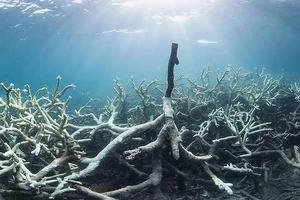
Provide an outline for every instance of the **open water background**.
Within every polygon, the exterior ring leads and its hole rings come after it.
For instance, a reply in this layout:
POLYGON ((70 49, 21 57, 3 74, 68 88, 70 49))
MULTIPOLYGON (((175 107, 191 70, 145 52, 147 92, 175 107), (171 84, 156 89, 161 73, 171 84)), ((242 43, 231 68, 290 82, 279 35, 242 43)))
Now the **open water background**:
POLYGON ((113 96, 114 78, 119 77, 125 86, 132 75, 138 83, 144 79, 148 81, 155 79, 164 81, 166 77, 166 70, 172 41, 179 44, 178 55, 181 64, 175 68, 176 74, 189 74, 195 78, 199 77, 203 66, 212 66, 213 70, 219 69, 224 70, 228 64, 235 68, 242 67, 250 71, 256 68, 266 68, 267 72, 275 76, 283 72, 296 79, 300 76, 300 0, 142 0, 35 0, 0 0, 0 81, 7 85, 12 83, 21 88, 26 84, 30 84, 33 91, 44 86, 54 87, 59 74, 62 78, 62 85, 73 83, 77 86, 75 91, 69 92, 73 97, 79 96, 83 93, 88 93, 92 96, 113 96))

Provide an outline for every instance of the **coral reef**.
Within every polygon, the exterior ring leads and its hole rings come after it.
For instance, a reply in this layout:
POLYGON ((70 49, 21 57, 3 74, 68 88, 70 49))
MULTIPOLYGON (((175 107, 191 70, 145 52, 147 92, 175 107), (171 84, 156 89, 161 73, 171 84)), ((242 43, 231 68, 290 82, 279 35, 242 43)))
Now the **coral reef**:
MULTIPOLYGON (((0 171, 1 195, 6 198, 28 197, 38 199, 52 198, 77 199, 127 199, 148 193, 148 199, 169 199, 173 192, 195 192, 194 198, 217 199, 216 197, 260 199, 265 194, 271 195, 267 186, 278 187, 274 182, 282 177, 277 172, 284 167, 291 170, 284 172, 297 179, 300 167, 299 134, 300 100, 300 89, 297 83, 268 75, 265 71, 247 72, 229 67, 220 75, 216 72, 216 79, 208 66, 204 67, 199 80, 195 80, 187 76, 174 77, 172 67, 179 63, 176 56, 177 48, 173 46, 169 62, 168 84, 154 80, 145 85, 145 81, 137 85, 132 77, 129 82, 132 88, 124 88, 118 79, 114 79, 116 96, 107 100, 104 106, 98 99, 91 99, 77 110, 68 109, 72 97, 65 97, 66 92, 76 86, 68 85, 61 90, 61 77, 57 78, 55 89, 41 88, 32 95, 29 84, 23 90, 1 84, 6 96, 0 99, 0 171)), ((286 190, 285 196, 291 196, 291 190, 286 190)))

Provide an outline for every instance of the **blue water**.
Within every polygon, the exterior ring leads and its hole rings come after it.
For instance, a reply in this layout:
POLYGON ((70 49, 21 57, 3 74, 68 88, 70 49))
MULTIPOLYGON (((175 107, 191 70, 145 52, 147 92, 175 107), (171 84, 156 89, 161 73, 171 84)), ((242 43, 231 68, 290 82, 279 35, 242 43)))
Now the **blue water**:
POLYGON ((294 0, 138 0, 134 1, 108 0, 60 0, 20 1, 0 0, 0 82, 7 84, 12 83, 21 88, 28 83, 35 90, 44 86, 54 87, 57 75, 61 76, 63 85, 74 83, 76 87, 76 94, 88 92, 93 96, 101 95, 108 96, 113 94, 114 78, 119 77, 125 86, 132 75, 138 82, 144 79, 150 80, 155 79, 166 80, 166 70, 172 41, 179 44, 178 55, 181 64, 175 69, 177 74, 189 74, 193 77, 199 77, 203 66, 211 65, 213 69, 224 69, 228 65, 235 67, 242 67, 248 70, 256 68, 266 68, 269 73, 276 75, 284 72, 297 78, 300 74, 300 0, 294 0))

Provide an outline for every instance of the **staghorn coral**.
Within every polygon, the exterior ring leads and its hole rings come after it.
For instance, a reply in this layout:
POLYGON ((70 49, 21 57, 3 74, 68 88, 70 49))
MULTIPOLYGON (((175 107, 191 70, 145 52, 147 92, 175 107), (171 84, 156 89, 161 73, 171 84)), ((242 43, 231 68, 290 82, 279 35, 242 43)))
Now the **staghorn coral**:
MULTIPOLYGON (((159 188, 165 168, 171 169, 172 173, 187 181, 200 181, 188 175, 195 172, 204 171, 217 187, 232 195, 235 190, 230 182, 234 180, 222 175, 222 171, 238 174, 250 174, 256 177, 263 176, 266 183, 270 178, 270 161, 257 161, 253 158, 265 155, 278 155, 287 165, 300 169, 298 147, 291 141, 299 137, 297 124, 299 108, 297 83, 289 87, 280 79, 274 79, 264 71, 251 73, 229 67, 213 81, 211 69, 204 67, 200 84, 188 77, 185 85, 177 85, 175 81, 172 97, 156 98, 157 94, 165 89, 165 84, 161 84, 157 81, 152 81, 144 88, 142 83, 137 86, 131 78, 132 90, 125 90, 120 82, 116 78, 116 96, 108 100, 106 105, 98 105, 99 99, 91 99, 77 110, 67 110, 71 97, 63 98, 68 89, 75 88, 72 84, 60 89, 61 77, 57 77, 57 83, 53 91, 47 88, 41 88, 33 96, 28 84, 23 90, 1 84, 6 96, 0 99, 0 147, 1 153, 0 168, 1 182, 10 184, 22 191, 34 191, 52 198, 66 195, 70 192, 91 195, 95 198, 126 198, 149 187, 159 188), (139 177, 135 185, 130 184, 112 191, 102 191, 98 195, 84 188, 84 178, 96 173, 110 158, 121 163, 127 171, 139 177), (126 106, 126 99, 137 97, 140 101, 126 106), (269 116, 280 118, 276 121, 269 116), (190 163, 194 166, 193 170, 189 167, 190 163), (284 102, 290 105, 285 107, 284 102), (160 106, 162 115, 158 110, 160 106)), ((13 191, 8 188, 3 188, 7 195, 13 191)))

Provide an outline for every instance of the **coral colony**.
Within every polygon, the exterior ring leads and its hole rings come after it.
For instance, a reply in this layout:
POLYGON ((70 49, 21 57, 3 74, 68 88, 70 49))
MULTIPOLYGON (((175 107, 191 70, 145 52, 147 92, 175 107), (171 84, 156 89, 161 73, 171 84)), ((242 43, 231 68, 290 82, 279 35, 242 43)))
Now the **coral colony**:
MULTIPOLYGON (((233 177, 240 177, 239 184, 248 179, 261 179, 266 183, 270 178, 272 158, 281 159, 281 163, 296 169, 300 167, 300 154, 297 146, 288 141, 298 137, 299 123, 299 109, 300 87, 296 84, 290 84, 281 79, 273 78, 262 70, 250 73, 229 67, 219 75, 215 75, 205 66, 198 81, 186 76, 173 77, 174 65, 179 64, 177 57, 177 45, 173 43, 168 68, 168 79, 166 83, 161 83, 155 80, 148 83, 142 82, 138 84, 131 78, 129 88, 125 89, 119 81, 115 79, 115 97, 107 100, 101 108, 98 100, 92 99, 77 110, 69 110, 70 98, 65 94, 76 86, 69 85, 61 89, 61 78, 57 77, 56 87, 52 90, 44 87, 32 93, 29 85, 25 85, 25 89, 16 89, 13 84, 8 86, 1 84, 5 94, 0 100, 1 115, 0 122, 0 165, 1 193, 3 197, 20 195, 44 199, 65 197, 71 199, 89 197, 97 199, 124 199, 150 188, 157 199, 165 199, 164 194, 171 189, 206 184, 200 181, 204 179, 212 182, 212 187, 221 194, 234 195, 235 190, 233 177), (122 174, 130 174, 135 180, 119 184, 119 188, 108 185, 94 191, 90 177, 101 180, 101 170, 118 173, 118 167, 109 163, 117 163, 122 166, 122 174), (176 177, 175 183, 176 187, 163 182, 163 177, 176 177), (285 140, 287 145, 282 145, 285 140)), ((244 196, 252 196, 244 190, 244 196)), ((114 176, 127 179, 120 174, 114 176)), ((96 185, 101 183, 93 179, 96 185)), ((209 190, 203 186, 202 190, 209 190)))

